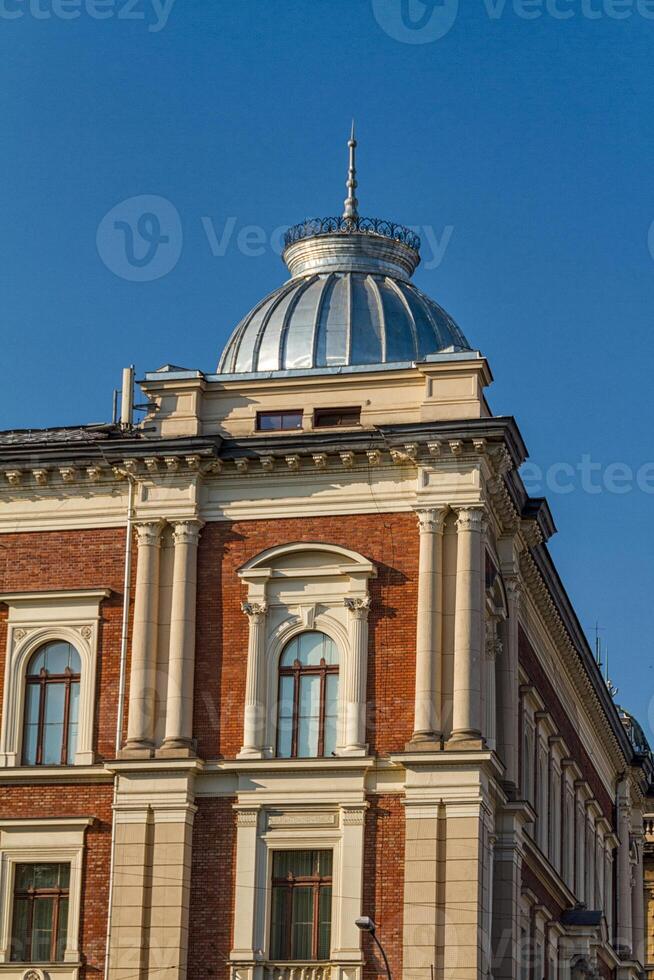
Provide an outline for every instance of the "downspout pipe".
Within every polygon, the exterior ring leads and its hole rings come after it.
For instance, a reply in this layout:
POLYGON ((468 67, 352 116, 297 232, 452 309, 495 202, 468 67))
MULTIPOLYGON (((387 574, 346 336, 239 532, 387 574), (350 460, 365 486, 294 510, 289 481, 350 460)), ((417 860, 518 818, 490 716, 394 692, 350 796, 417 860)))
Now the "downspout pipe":
MULTIPOLYGON (((123 602, 120 649, 118 698, 115 737, 115 756, 118 757, 122 742, 122 732, 125 698, 129 619, 129 611, 131 588, 131 573, 133 542, 134 496, 135 480, 128 472, 120 470, 120 473, 128 479, 128 494, 124 567, 123 602)), ((115 812, 117 796, 117 777, 114 773, 112 809, 112 824, 110 858, 108 901, 104 980, 109 979, 111 934, 115 851, 115 812)))

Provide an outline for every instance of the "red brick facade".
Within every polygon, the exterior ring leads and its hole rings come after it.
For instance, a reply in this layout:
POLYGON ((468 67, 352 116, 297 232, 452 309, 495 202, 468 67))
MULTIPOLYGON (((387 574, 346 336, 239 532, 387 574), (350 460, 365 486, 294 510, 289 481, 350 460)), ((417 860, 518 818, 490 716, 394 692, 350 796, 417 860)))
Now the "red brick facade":
POLYGON ((369 712, 367 736, 372 754, 401 750, 412 735, 415 679, 415 642, 419 537, 414 514, 382 514, 208 524, 201 534, 198 575, 198 615, 195 690, 195 729, 199 753, 203 758, 233 757, 241 748, 243 731, 242 710, 245 688, 248 623, 239 606, 247 594, 236 572, 249 559, 281 542, 310 541, 331 543, 360 552, 377 566, 378 577, 371 581, 370 652, 368 671, 368 701, 375 711, 369 712))
MULTIPOLYGON (((402 799, 395 795, 370 795, 368 799, 369 807, 366 816, 364 870, 365 881, 363 894, 365 911, 374 919, 384 937, 384 944, 393 976, 401 976, 402 966, 403 891, 405 839, 405 819, 402 799)), ((383 964, 371 942, 364 945, 366 963, 363 977, 370 978, 384 974, 383 964)))
MULTIPOLYGON (((367 736, 373 753, 384 754, 402 749, 413 730, 415 641, 419 534, 413 513, 208 524, 202 532, 198 563, 198 606, 194 730, 201 758, 234 757, 242 745, 248 623, 239 606, 246 592, 236 572, 248 559, 281 542, 320 541, 359 551, 376 565, 378 577, 371 581, 370 652, 368 672, 368 703, 376 707, 369 711, 367 736)), ((2 592, 97 588, 111 588, 112 595, 102 602, 99 642, 95 747, 99 761, 114 758, 124 568, 125 532, 120 529, 40 532, 1 536, 2 592)), ((188 978, 227 977, 234 908, 235 818, 232 799, 198 799, 194 830, 188 978)), ((81 946, 87 977, 102 975, 105 952, 111 837, 111 790, 110 786, 37 786, 17 788, 5 786, 0 789, 1 816, 95 816, 98 821, 87 831, 82 900, 81 946)), ((404 811, 398 796, 370 796, 365 832, 365 908, 383 930, 392 969, 400 975, 402 958, 404 811)), ((0 605, 0 672, 4 672, 7 609, 0 605)), ((371 977, 383 972, 370 947, 366 975, 371 977)))
MULTIPOLYGON (((125 529, 115 529, 23 533, 0 536, 0 592, 40 591, 74 589, 107 588, 112 590, 111 597, 102 601, 98 654, 96 694, 97 698, 94 745, 100 759, 115 758, 115 737, 124 577, 125 529)), ((6 642, 7 607, 0 604, 0 676, 4 677, 6 642)))
POLYGON ((80 945, 84 967, 81 976, 92 978, 103 976, 105 955, 111 847, 112 799, 112 787, 108 785, 72 785, 0 786, 0 813, 3 819, 15 818, 62 817, 94 817, 96 822, 86 830, 82 883, 80 934, 80 945))
POLYGON ((232 943, 234 900, 234 874, 236 843, 236 816, 233 808, 234 799, 198 799, 194 825, 189 926, 188 980, 199 980, 206 977, 227 977, 229 956, 232 943))

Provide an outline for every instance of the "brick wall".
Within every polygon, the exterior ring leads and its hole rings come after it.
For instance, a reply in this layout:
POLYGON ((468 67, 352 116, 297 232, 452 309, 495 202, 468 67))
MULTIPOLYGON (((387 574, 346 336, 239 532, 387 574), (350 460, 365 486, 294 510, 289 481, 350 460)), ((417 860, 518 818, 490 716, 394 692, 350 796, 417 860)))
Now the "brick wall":
MULTIPOLYGON (((40 591, 104 587, 112 589, 112 595, 102 602, 98 649, 96 713, 94 747, 101 758, 115 758, 115 736, 124 571, 125 529, 103 529, 99 530, 42 532, 0 535, 0 592, 40 591)), ((7 607, 0 603, 0 677, 4 679, 6 640, 7 607)))
POLYGON ((95 817, 97 822, 86 831, 83 872, 80 931, 80 948, 85 967, 82 972, 82 977, 101 978, 104 969, 111 843, 112 786, 49 785, 13 787, 5 785, 0 787, 0 813, 4 819, 32 817, 95 817))
POLYGON ((233 807, 234 800, 222 798, 211 799, 201 798, 196 801, 198 808, 194 821, 189 935, 188 980, 199 980, 209 977, 227 980, 229 974, 228 961, 231 948, 234 902, 234 881, 236 838, 236 817, 233 807))
MULTIPOLYGON (((370 794, 368 798, 369 806, 366 815, 364 854, 363 914, 371 916, 378 927, 378 935, 386 951, 393 976, 401 976, 402 968, 403 900, 405 833, 405 820, 403 798, 396 795, 384 795, 370 794)), ((385 975, 383 963, 371 941, 364 937, 364 952, 366 960, 364 975, 366 979, 385 975)))
POLYGON ((333 543, 359 552, 376 564, 379 576, 370 583, 373 601, 369 624, 368 701, 375 709, 369 711, 367 736, 372 752, 385 753, 403 748, 413 731, 418 552, 419 538, 414 514, 381 514, 207 524, 201 536, 198 572, 198 620, 196 670, 195 732, 202 757, 234 756, 242 745, 248 623, 239 605, 246 598, 246 590, 236 574, 239 567, 266 548, 296 541, 333 543))

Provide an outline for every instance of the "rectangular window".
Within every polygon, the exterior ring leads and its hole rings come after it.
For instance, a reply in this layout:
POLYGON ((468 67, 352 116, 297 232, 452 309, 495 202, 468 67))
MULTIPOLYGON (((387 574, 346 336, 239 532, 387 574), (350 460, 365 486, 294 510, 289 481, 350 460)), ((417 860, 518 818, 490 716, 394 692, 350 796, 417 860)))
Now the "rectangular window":
POLYGON ((68 863, 25 863, 16 865, 15 872, 12 925, 11 961, 37 963, 58 962, 63 961, 67 937, 70 867, 68 863))
POLYGON ((273 853, 271 937, 271 959, 283 961, 323 961, 329 959, 331 948, 332 850, 307 850, 303 851, 277 851, 273 853))
POLYGON ((286 410, 278 412, 262 411, 257 413, 256 422, 257 431, 263 432, 301 430, 302 426, 303 413, 302 410, 286 410))
POLYGON ((350 426, 355 426, 360 424, 361 407, 347 407, 345 408, 333 408, 316 409, 314 413, 314 428, 327 427, 350 426))

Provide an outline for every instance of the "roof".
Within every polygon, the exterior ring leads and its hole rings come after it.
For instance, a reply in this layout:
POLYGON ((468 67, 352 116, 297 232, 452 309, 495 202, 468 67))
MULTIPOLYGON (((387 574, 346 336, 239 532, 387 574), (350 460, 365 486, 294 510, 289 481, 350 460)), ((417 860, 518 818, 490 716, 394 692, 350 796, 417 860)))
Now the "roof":
POLYGON ((364 272, 334 271, 296 277, 263 299, 239 324, 228 342, 219 365, 220 373, 242 373, 351 366, 398 364, 422 360, 429 355, 445 351, 470 350, 470 346, 454 320, 436 303, 411 283, 394 277, 364 272))

